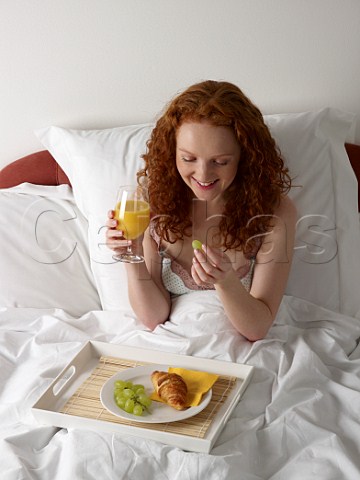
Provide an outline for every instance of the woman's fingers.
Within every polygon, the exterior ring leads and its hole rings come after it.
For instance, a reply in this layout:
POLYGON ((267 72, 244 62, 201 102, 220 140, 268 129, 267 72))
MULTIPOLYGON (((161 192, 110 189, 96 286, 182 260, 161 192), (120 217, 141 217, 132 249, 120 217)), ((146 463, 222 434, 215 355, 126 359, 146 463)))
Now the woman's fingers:
POLYGON ((106 221, 105 225, 106 227, 111 228, 116 228, 117 224, 117 220, 115 219, 110 219, 110 218, 106 221))
POLYGON ((106 231, 106 236, 109 238, 124 238, 124 232, 121 230, 117 230, 112 228, 108 228, 106 231))
POLYGON ((219 281, 222 280, 231 269, 231 264, 229 258, 220 250, 204 246, 202 250, 195 250, 192 269, 192 274, 195 282, 200 285, 209 284, 209 283, 214 284, 219 281))
POLYGON ((107 247, 117 253, 121 253, 125 251, 128 246, 132 244, 132 240, 126 240, 124 237, 124 231, 116 229, 118 222, 114 217, 114 210, 109 210, 107 214, 108 218, 105 224, 107 228, 106 233, 106 243, 107 247))
POLYGON ((105 226, 109 228, 116 228, 116 227, 118 223, 116 219, 114 217, 114 213, 116 213, 112 210, 109 210, 107 215, 108 217, 107 222, 106 220, 105 226))
POLYGON ((228 263, 228 258, 221 250, 212 248, 209 247, 204 245, 203 249, 203 255, 207 262, 221 269, 224 262, 228 263))
POLYGON ((115 237, 111 237, 107 239, 106 245, 110 248, 112 249, 117 248, 124 248, 132 244, 132 241, 130 240, 114 238, 115 237))
POLYGON ((203 285, 208 284, 214 282, 215 278, 212 271, 213 267, 209 263, 205 261, 205 256, 200 253, 194 256, 193 261, 192 270, 192 274, 194 281, 199 285, 203 285))
POLYGON ((196 265, 193 264, 191 268, 191 273, 192 277, 197 285, 201 286, 202 284, 203 286, 203 282, 199 276, 198 273, 196 266, 196 265))
POLYGON ((216 252, 214 250, 204 246, 204 250, 195 250, 194 254, 196 259, 200 264, 205 271, 210 275, 212 274, 214 270, 218 269, 222 270, 221 269, 223 258, 216 252))
POLYGON ((114 229, 109 227, 106 231, 106 244, 109 249, 116 251, 121 250, 125 248, 132 243, 131 240, 126 240, 124 237, 124 233, 123 231, 114 229))
POLYGON ((134 240, 127 240, 124 236, 125 232, 123 230, 117 229, 118 221, 114 217, 114 211, 109 209, 108 214, 108 218, 105 223, 106 230, 105 234, 106 240, 106 246, 113 251, 117 253, 124 253, 128 246, 132 245, 132 249, 141 253, 142 255, 142 247, 143 235, 134 240))

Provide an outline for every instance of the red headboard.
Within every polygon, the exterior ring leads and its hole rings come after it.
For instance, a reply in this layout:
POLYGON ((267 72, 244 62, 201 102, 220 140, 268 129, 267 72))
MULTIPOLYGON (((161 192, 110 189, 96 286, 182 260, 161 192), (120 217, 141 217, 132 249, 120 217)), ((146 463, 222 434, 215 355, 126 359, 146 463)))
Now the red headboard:
POLYGON ((345 146, 348 155, 353 169, 357 178, 358 184, 358 210, 360 213, 360 145, 358 145, 346 143, 345 146))
POLYGON ((15 161, 3 168, 0 172, 0 188, 7 188, 26 182, 41 185, 51 185, 70 184, 70 181, 61 168, 52 156, 46 149, 26 156, 15 161))
MULTIPOLYGON (((66 184, 70 185, 69 179, 51 155, 46 149, 29 155, 15 161, 8 165, 0 171, 0 188, 8 188, 26 182, 42 185, 55 185, 66 184)), ((346 143, 345 147, 358 181, 359 190, 358 194, 359 208, 360 213, 360 145, 346 143)))

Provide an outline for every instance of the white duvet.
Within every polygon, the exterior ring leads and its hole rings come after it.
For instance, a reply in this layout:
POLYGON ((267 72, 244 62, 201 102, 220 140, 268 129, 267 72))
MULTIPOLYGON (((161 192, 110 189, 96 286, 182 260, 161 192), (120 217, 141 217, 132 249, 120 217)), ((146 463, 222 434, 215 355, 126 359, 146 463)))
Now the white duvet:
POLYGON ((163 480, 214 479, 355 480, 360 478, 360 350, 356 340, 360 337, 360 321, 325 309, 291 296, 284 297, 277 319, 266 339, 253 343, 248 342, 234 331, 224 316, 215 292, 195 292, 176 299, 170 321, 150 333, 129 315, 116 312, 92 311, 77 319, 60 309, 3 308, 0 312, 0 404, 1 439, 0 450, 0 476, 1 480, 32 479, 66 480, 71 479, 126 479, 137 480, 152 479, 163 480), (250 364, 256 367, 251 382, 209 454, 187 452, 160 443, 139 438, 38 425, 32 416, 31 407, 74 354, 89 339, 149 348, 189 355, 250 364))

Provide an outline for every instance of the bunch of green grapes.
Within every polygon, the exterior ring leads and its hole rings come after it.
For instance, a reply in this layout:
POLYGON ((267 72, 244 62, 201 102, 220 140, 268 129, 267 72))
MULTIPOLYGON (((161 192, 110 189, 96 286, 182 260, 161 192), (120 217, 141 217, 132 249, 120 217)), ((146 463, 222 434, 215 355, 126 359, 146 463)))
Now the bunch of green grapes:
POLYGON ((142 416, 144 410, 149 411, 149 407, 151 406, 152 400, 146 395, 144 386, 139 384, 134 384, 129 381, 117 380, 114 384, 114 399, 117 406, 128 413, 133 414, 137 416, 142 416))

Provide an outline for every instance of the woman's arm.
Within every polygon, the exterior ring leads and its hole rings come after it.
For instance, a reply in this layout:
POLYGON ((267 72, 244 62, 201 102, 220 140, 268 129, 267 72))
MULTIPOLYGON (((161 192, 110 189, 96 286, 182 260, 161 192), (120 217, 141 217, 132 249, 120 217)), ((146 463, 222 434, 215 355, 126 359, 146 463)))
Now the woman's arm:
POLYGON ((195 255, 192 270, 193 277, 197 283, 213 283, 221 300, 228 318, 237 330, 249 340, 254 341, 265 337, 274 320, 285 290, 290 269, 293 252, 296 220, 297 216, 295 207, 289 198, 285 197, 275 213, 271 231, 267 234, 257 255, 254 275, 250 292, 248 293, 239 280, 226 255, 219 251, 205 246, 203 251, 195 251, 195 255))
POLYGON ((158 325, 165 322, 169 317, 171 306, 171 301, 169 292, 164 288, 161 278, 161 260, 154 241, 151 237, 148 230, 144 233, 143 248, 143 254, 146 262, 135 264, 126 264, 126 268, 128 280, 128 292, 131 305, 136 315, 142 323, 152 330, 158 325))
POLYGON ((161 278, 161 260, 158 254, 157 247, 154 241, 149 234, 149 229, 145 232, 144 237, 132 242, 124 239, 121 232, 115 229, 118 222, 113 218, 113 213, 111 210, 108 215, 107 228, 107 246, 115 252, 118 253, 124 252, 126 248, 129 244, 133 245, 134 250, 145 258, 145 262, 133 264, 127 263, 125 265, 128 281, 128 293, 130 303, 138 319, 145 325, 152 330, 159 324, 164 323, 168 318, 170 313, 171 305, 170 295, 163 286, 161 278))

